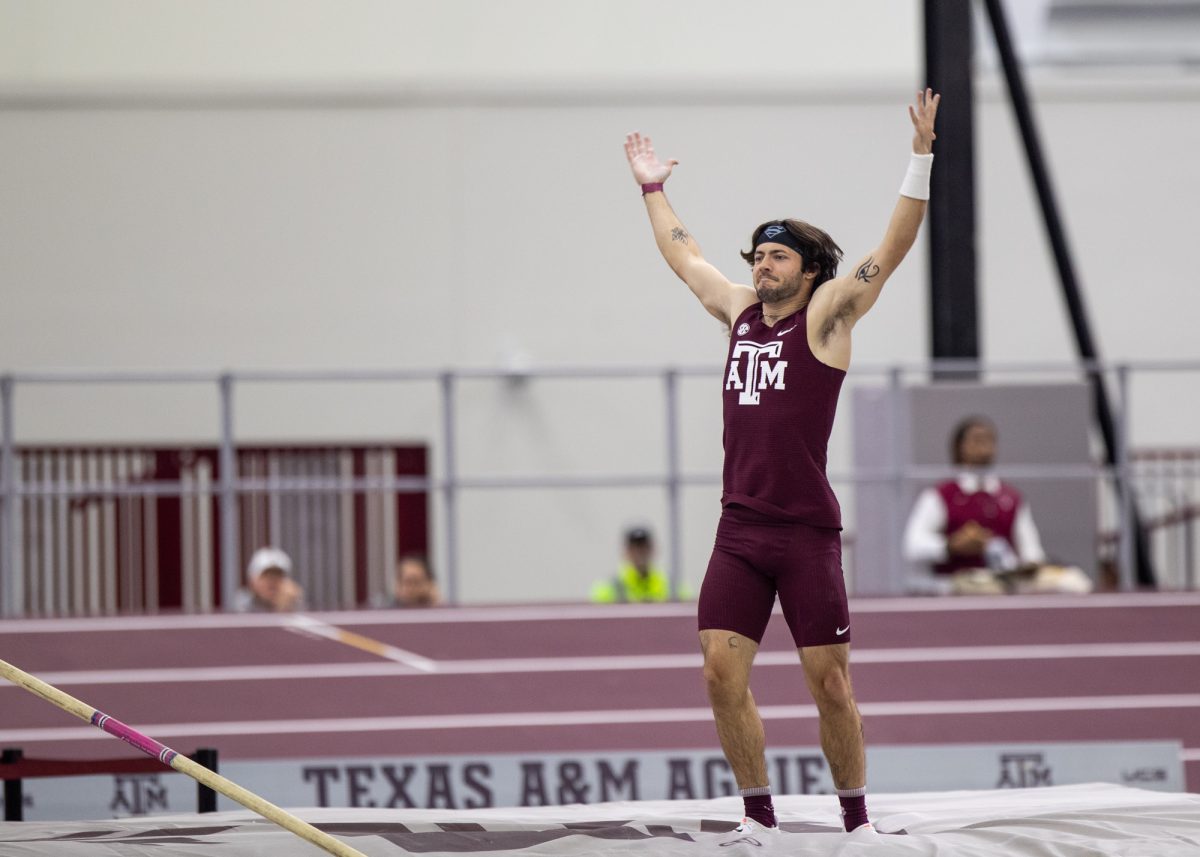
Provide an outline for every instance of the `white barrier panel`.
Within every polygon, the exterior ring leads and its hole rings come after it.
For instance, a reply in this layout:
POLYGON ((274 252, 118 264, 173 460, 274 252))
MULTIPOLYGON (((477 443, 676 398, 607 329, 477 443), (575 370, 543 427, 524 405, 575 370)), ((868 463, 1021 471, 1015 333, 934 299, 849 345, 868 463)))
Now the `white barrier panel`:
MULTIPOLYGON (((292 807, 472 809, 507 806, 537 806, 634 800, 685 800, 717 798, 737 793, 733 778, 720 752, 676 751, 370 758, 322 758, 276 761, 234 761, 220 764, 221 774, 278 805, 292 807)), ((872 747, 868 751, 869 789, 879 793, 901 793, 933 790, 1027 788, 1099 782, 1176 792, 1185 790, 1179 742, 1102 742, 872 747)), ((93 819, 196 810, 196 782, 166 771, 162 774, 25 780, 26 820, 93 819)), ((776 794, 833 794, 833 786, 825 759, 817 747, 769 750, 767 760, 772 786, 776 794)), ((241 808, 221 796, 218 808, 223 811, 241 808)))

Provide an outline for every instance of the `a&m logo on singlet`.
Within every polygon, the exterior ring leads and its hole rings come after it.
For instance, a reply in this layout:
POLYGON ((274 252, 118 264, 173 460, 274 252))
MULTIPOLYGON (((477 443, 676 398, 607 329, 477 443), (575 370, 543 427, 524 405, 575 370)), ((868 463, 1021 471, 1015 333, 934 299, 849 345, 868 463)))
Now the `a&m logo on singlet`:
POLYGON ((777 341, 761 344, 749 341, 738 341, 734 347, 729 364, 725 390, 740 390, 738 405, 759 405, 761 391, 769 387, 778 390, 785 390, 784 375, 789 361, 776 359, 781 355, 783 342, 777 341))

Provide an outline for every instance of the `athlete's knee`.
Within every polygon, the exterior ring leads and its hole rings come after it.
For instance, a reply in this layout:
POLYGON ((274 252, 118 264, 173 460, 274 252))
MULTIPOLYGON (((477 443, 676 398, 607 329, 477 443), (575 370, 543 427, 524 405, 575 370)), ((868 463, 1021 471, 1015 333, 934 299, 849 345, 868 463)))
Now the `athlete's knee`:
POLYGON ((728 657, 706 652, 703 673, 706 689, 711 702, 715 705, 734 704, 744 698, 748 688, 748 683, 745 678, 744 671, 738 662, 728 657))
POLYGON ((739 683, 734 671, 727 664, 706 660, 703 673, 706 688, 709 698, 714 702, 731 700, 737 696, 739 683))
POLYGON ((848 673, 840 669, 833 668, 823 672, 812 684, 814 700, 821 711, 830 713, 840 711, 855 710, 854 700, 848 673))

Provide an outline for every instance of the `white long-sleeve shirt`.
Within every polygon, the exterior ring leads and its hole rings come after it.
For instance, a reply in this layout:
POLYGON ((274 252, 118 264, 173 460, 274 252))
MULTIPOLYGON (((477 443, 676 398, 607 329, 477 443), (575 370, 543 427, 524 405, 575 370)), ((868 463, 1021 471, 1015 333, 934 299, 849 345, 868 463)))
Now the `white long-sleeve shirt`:
MULTIPOLYGON (((906 561, 935 564, 947 561, 949 554, 947 546, 947 510, 941 495, 934 486, 922 491, 913 507, 905 530, 903 548, 906 561)), ((1013 533, 1014 549, 1022 563, 1045 563, 1045 553, 1028 503, 1022 498, 1014 523, 1013 533)), ((993 475, 964 472, 956 478, 959 487, 968 495, 982 490, 994 495, 999 493, 1000 480, 993 475)))

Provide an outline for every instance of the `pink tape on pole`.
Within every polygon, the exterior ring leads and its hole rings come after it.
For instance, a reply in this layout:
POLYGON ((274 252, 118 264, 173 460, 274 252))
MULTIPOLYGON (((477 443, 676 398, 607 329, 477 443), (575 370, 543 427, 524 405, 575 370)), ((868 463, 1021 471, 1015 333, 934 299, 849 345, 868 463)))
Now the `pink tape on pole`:
POLYGON ((92 714, 91 724, 130 744, 148 755, 156 757, 165 765, 170 765, 177 753, 164 745, 133 729, 124 723, 97 710, 92 714))

